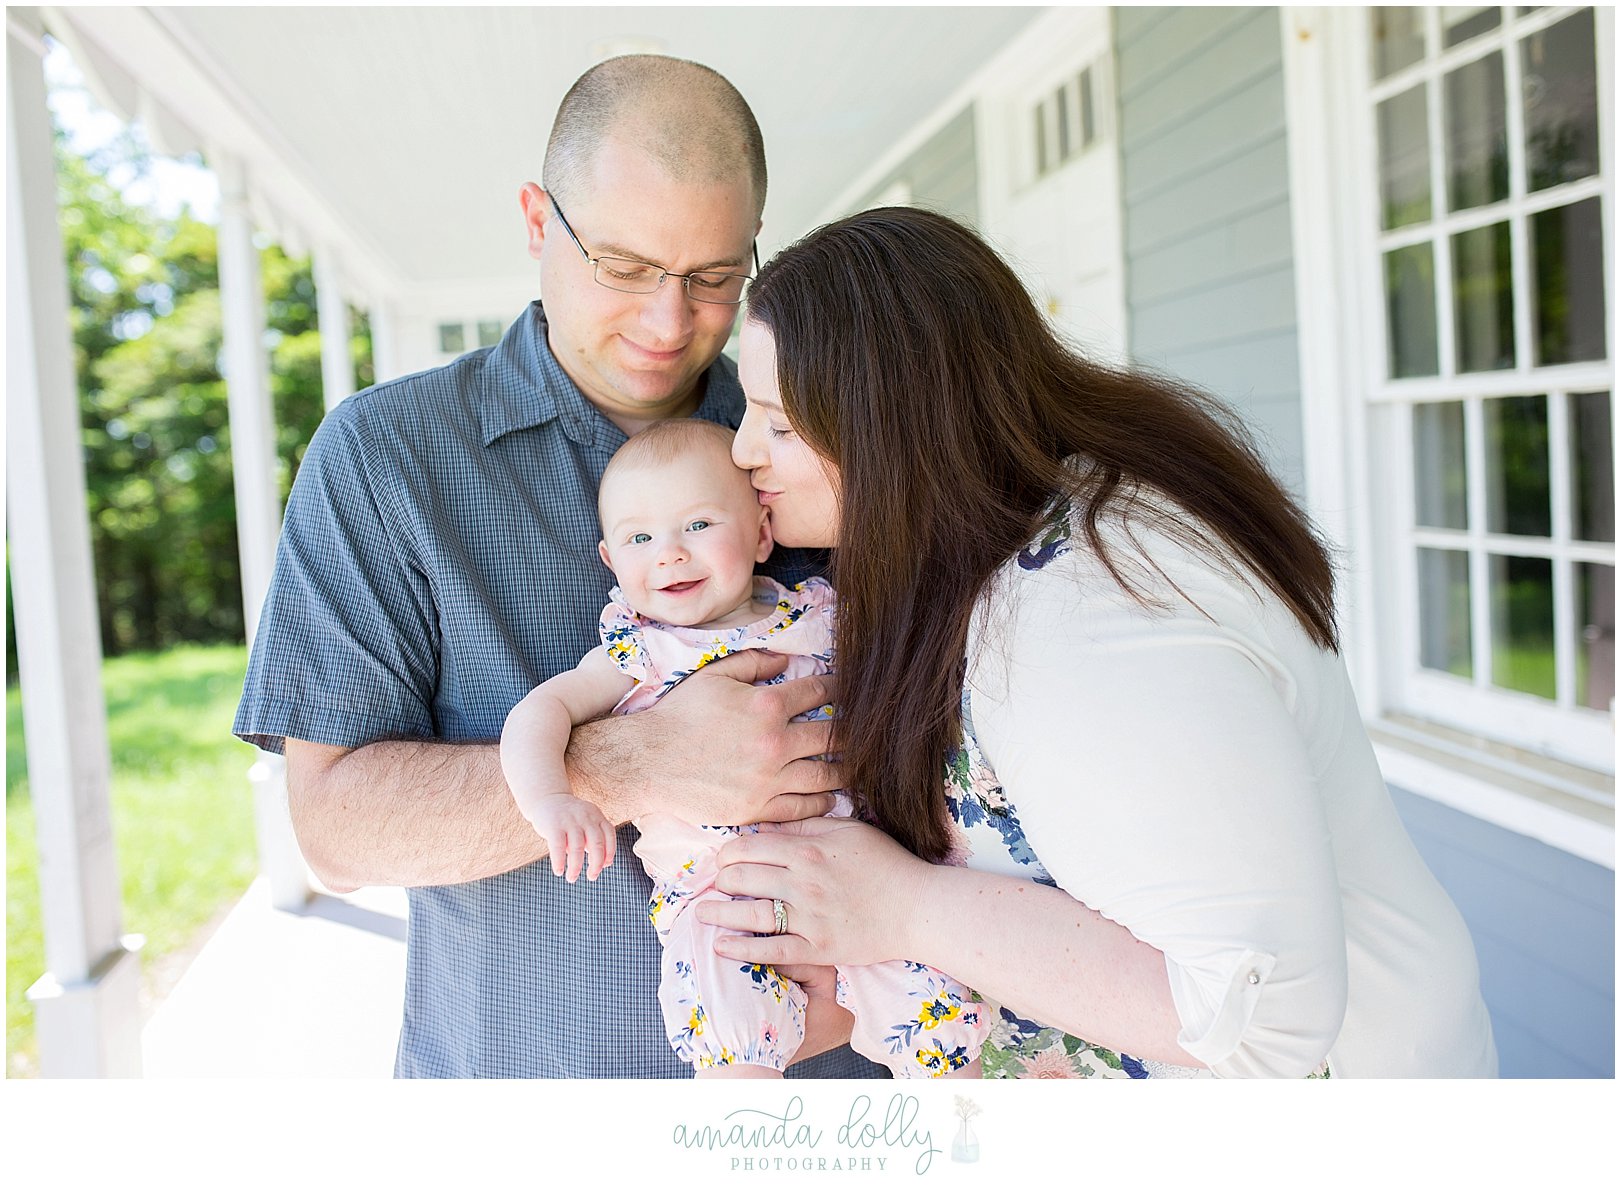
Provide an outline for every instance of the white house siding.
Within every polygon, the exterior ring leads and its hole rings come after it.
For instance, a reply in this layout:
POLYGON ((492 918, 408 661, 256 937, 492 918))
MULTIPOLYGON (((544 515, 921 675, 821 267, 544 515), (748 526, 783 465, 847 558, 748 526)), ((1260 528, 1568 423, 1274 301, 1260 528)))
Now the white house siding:
MULTIPOLYGON (((1114 9, 1128 350, 1135 362, 1192 380, 1227 400, 1257 432, 1275 468, 1299 493, 1304 490, 1304 448, 1280 15, 1271 8, 1114 9)), ((1614 1072, 1614 871, 1402 788, 1392 788, 1398 809, 1424 856, 1471 926, 1505 1077, 1612 1077, 1614 1072)))
POLYGON ((1135 363, 1180 376, 1217 394, 1236 409, 1259 439, 1276 471, 1297 491, 1303 490, 1303 456, 1288 165, 1279 13, 1273 8, 1116 8, 1115 12, 1128 349, 1135 363))

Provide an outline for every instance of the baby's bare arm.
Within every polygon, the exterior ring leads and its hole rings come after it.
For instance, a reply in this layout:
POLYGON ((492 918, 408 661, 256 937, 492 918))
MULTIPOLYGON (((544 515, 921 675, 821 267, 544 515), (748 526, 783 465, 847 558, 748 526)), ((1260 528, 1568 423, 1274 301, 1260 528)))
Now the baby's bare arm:
POLYGON ((608 713, 633 685, 633 680, 615 667, 605 652, 597 648, 586 655, 575 669, 559 674, 533 689, 508 715, 501 735, 500 756, 503 773, 516 801, 525 816, 533 821, 532 810, 547 796, 572 796, 564 759, 573 727, 608 713))

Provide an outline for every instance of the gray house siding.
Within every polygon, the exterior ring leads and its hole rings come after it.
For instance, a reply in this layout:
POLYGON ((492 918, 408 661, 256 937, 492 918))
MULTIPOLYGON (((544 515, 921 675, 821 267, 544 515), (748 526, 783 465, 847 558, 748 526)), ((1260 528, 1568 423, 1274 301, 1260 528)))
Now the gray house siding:
POLYGON ((1396 805, 1423 857, 1463 913, 1474 939, 1481 968, 1482 990, 1492 1017, 1503 1076, 1530 1078, 1610 1078, 1614 1076, 1614 871, 1394 787, 1396 805))
MULTIPOLYGON (((1303 487, 1303 441, 1280 12, 1271 8, 1114 9, 1128 347, 1134 363, 1188 379, 1222 397, 1245 417, 1278 473, 1299 492, 1303 487)), ((1475 940, 1504 1077, 1614 1077, 1614 872, 1399 788, 1391 791, 1421 853, 1463 913, 1475 940)))
POLYGON ((979 223, 978 176, 974 107, 970 104, 891 171, 857 205, 856 210, 868 208, 891 186, 902 180, 909 186, 912 203, 952 216, 974 227, 979 223))
POLYGON ((1115 20, 1129 353, 1137 364, 1184 378, 1221 396, 1243 416, 1276 470, 1297 492, 1303 489, 1303 447, 1280 18, 1275 8, 1116 8, 1115 20))

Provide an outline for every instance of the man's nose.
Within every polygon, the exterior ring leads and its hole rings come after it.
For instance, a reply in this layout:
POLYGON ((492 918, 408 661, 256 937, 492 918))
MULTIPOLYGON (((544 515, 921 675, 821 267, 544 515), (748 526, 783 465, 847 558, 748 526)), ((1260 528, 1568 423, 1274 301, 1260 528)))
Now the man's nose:
POLYGON ((674 276, 667 276, 660 288, 644 299, 642 322, 645 326, 667 350, 683 344, 690 334, 693 322, 691 303, 682 280, 674 276))

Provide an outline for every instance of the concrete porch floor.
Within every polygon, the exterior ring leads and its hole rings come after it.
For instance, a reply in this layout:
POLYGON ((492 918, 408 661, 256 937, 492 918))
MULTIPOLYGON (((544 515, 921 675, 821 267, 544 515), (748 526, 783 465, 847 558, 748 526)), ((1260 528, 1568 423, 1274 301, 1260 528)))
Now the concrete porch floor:
POLYGON ((236 1077, 255 1078, 390 1078, 400 1020, 405 963, 406 901, 402 888, 365 889, 346 896, 317 893, 300 913, 272 909, 266 880, 255 880, 151 1015, 142 1031, 143 1071, 146 1078, 236 1077))

